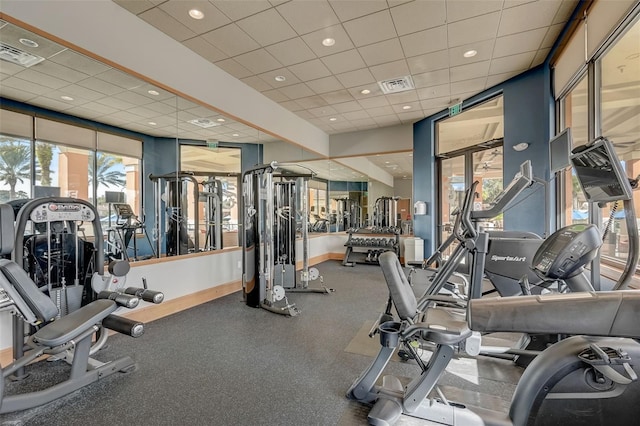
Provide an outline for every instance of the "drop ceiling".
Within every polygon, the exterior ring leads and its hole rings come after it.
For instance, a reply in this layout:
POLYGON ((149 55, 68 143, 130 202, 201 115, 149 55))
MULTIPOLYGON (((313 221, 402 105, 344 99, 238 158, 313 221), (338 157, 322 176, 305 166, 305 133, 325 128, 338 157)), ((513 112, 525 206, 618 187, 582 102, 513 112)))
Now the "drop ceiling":
MULTIPOLYGON (((541 63, 546 56, 577 2, 554 0, 530 1, 463 1, 459 0, 407 1, 359 0, 251 1, 113 0, 118 4, 248 85, 328 133, 333 134, 412 123, 441 110, 453 102, 464 99, 541 63), (410 76, 416 88, 403 92, 383 95, 377 81, 410 76), (193 20, 187 13, 192 8, 201 8, 205 19, 193 20), (321 41, 329 37, 335 40, 334 46, 324 47, 321 41), (472 49, 478 51, 474 57, 466 58, 462 55, 472 49)), ((78 53, 10 24, 0 28, 0 41, 30 37, 41 45, 37 48, 19 45, 21 49, 46 57, 42 63, 26 69, 0 60, 0 96, 155 136, 262 143, 272 141, 273 137, 78 53), (217 126, 205 129, 189 123, 192 119, 212 121, 217 126), (71 96, 73 101, 65 101, 61 96, 71 96)), ((413 164, 409 153, 367 157, 370 161, 397 178, 412 175, 413 164)), ((491 123, 482 123, 478 132, 488 133, 491 123)), ((358 171, 348 170, 345 174, 361 181, 358 171)))

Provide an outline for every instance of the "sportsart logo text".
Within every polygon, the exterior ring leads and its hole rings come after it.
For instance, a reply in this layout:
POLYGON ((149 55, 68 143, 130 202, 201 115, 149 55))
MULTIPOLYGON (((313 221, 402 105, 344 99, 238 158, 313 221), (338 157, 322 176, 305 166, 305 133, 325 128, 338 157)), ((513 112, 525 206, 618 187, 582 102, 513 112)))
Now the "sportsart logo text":
POLYGON ((504 256, 492 255, 491 260, 492 261, 497 261, 518 262, 524 262, 526 261, 526 257, 516 256, 504 256))

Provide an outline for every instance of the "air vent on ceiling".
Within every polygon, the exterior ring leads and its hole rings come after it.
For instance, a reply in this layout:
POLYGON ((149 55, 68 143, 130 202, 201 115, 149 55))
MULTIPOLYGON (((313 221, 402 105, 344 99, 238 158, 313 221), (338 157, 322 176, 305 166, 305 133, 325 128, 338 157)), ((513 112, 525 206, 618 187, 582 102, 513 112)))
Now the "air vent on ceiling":
POLYGON ((211 120, 203 118, 199 118, 201 119, 197 119, 189 120, 188 122, 194 125, 204 128, 209 128, 219 126, 220 124, 211 120))
POLYGON ((4 43, 0 41, 0 59, 25 67, 30 67, 38 63, 42 62, 44 58, 27 52, 4 43))
POLYGON ((410 75, 406 76, 400 77, 378 82, 381 89, 384 94, 388 94, 401 92, 414 89, 415 88, 414 84, 410 75))

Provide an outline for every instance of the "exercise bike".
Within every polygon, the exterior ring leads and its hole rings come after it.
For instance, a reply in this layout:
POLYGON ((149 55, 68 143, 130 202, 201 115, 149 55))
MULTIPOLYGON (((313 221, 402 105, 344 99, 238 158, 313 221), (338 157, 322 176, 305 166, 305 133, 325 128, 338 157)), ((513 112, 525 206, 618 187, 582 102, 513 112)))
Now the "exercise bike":
MULTIPOLYGON (((588 291, 565 294, 508 297, 500 299, 474 299, 469 302, 467 320, 463 321, 446 308, 434 307, 420 313, 416 298, 405 277, 397 257, 392 253, 384 253, 379 260, 400 321, 387 321, 379 325, 381 348, 375 360, 353 384, 347 394, 349 398, 373 405, 368 417, 372 425, 392 425, 403 414, 445 424, 456 425, 635 424, 640 413, 637 402, 640 398, 640 330, 636 326, 640 309, 640 292, 623 290, 626 276, 619 281, 619 291, 597 292, 588 291), (547 348, 529 364, 517 385, 508 414, 448 401, 436 385, 456 351, 465 349, 466 340, 472 336, 472 330, 483 332, 561 333, 572 336, 547 348), (394 376, 384 376, 381 385, 375 385, 400 342, 417 339, 435 344, 436 348, 428 363, 423 362, 411 345, 405 345, 413 354, 422 371, 406 387, 394 376), (427 398, 433 389, 439 393, 437 398, 427 398)), ((594 226, 573 225, 554 232, 534 255, 533 270, 544 279, 573 280, 584 286, 584 268, 597 256, 601 243, 598 230, 594 226)), ((571 158, 587 198, 591 203, 624 199, 626 218, 635 219, 629 181, 624 175, 611 144, 603 138, 577 150, 571 158)), ((631 245, 627 267, 634 271, 638 260, 638 229, 629 231, 631 245)))

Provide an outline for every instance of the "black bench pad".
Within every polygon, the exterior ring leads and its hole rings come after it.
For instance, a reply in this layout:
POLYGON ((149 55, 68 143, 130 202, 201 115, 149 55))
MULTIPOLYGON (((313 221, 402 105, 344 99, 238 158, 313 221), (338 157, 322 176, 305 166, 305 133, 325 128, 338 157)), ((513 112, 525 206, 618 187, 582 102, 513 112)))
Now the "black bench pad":
POLYGON ((117 304, 111 300, 102 299, 93 302, 49 324, 38 331, 33 335, 34 341, 42 345, 53 347, 66 343, 81 334, 93 325, 97 324, 103 319, 117 309, 117 304))

